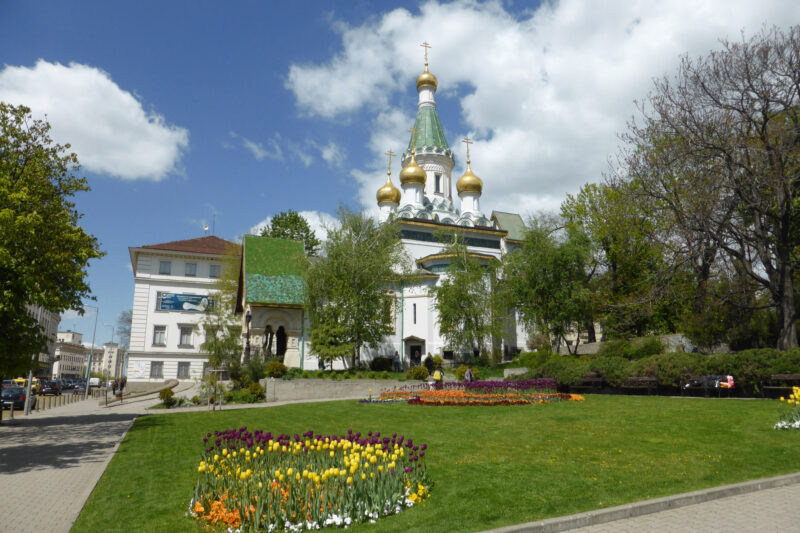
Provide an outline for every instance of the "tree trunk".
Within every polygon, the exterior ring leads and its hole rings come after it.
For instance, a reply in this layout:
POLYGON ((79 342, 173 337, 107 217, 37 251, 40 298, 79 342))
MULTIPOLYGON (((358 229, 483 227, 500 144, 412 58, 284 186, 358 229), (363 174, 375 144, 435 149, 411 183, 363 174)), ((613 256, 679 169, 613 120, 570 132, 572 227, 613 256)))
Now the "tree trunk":
POLYGON ((781 297, 777 307, 777 313, 780 330, 777 348, 780 350, 787 350, 798 347, 798 340, 796 320, 796 310, 792 278, 793 273, 790 268, 785 267, 782 275, 783 279, 781 297))

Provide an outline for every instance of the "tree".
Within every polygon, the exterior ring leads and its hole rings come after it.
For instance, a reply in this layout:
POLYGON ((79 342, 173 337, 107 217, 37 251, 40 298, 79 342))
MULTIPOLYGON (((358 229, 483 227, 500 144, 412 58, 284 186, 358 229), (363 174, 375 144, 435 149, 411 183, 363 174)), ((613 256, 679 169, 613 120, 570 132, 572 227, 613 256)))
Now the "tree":
POLYGON ((693 258, 701 272, 718 252, 723 260, 733 262, 767 294, 777 314, 780 332, 777 343, 779 349, 798 347, 795 279, 800 259, 800 96, 800 25, 783 32, 777 28, 765 29, 753 37, 736 42, 722 41, 722 50, 696 60, 684 57, 674 78, 657 79, 652 92, 640 106, 641 119, 632 122, 623 138, 627 145, 622 154, 623 167, 642 184, 642 191, 671 218, 687 244, 695 242, 703 261, 693 258))
MULTIPOLYGON (((527 230, 522 248, 514 251, 507 256, 507 282, 509 291, 524 323, 540 332, 546 332, 554 339, 565 342, 567 333, 579 333, 585 325, 593 322, 593 297, 589 284, 595 269, 592 259, 592 247, 588 236, 577 226, 571 226, 562 231, 535 218, 527 230)), ((577 353, 577 341, 573 353, 577 353)))
POLYGON ((79 225, 80 215, 71 199, 76 193, 89 190, 86 179, 74 176, 79 167, 77 156, 68 152, 69 145, 56 145, 49 136, 50 125, 46 122, 32 119, 29 108, 22 106, 17 107, 0 102, 0 332, 0 377, 24 373, 32 367, 31 355, 46 350, 47 341, 34 316, 29 315, 27 304, 40 305, 56 314, 71 308, 83 313, 83 300, 92 294, 86 278, 86 269, 89 261, 102 256, 97 240, 79 225))
POLYGON ((271 223, 262 230, 261 236, 266 237, 278 238, 303 241, 306 255, 313 256, 317 254, 318 249, 320 242, 313 231, 305 218, 293 210, 279 213, 272 218, 271 223))
POLYGON ((129 349, 132 319, 132 310, 125 310, 120 313, 117 320, 116 332, 119 339, 119 344, 121 349, 129 349))
MULTIPOLYGON (((212 302, 206 309, 202 324, 204 335, 204 341, 201 345, 201 351, 208 356, 208 365, 211 372, 204 378, 216 396, 217 386, 219 379, 218 373, 227 369, 233 361, 238 361, 242 354, 241 335, 241 328, 237 326, 234 314, 236 303, 239 270, 241 261, 241 251, 236 245, 223 256, 220 276, 210 294, 212 302)), ((215 398, 214 409, 219 399, 215 398)))
POLYGON ((354 367, 359 359, 361 347, 365 345, 376 346, 385 336, 393 331, 391 320, 395 298, 389 289, 400 280, 407 263, 396 223, 391 222, 379 224, 362 213, 354 213, 344 208, 339 208, 339 226, 327 228, 327 239, 322 246, 320 257, 307 257, 304 266, 304 276, 307 288, 308 310, 311 321, 311 337, 313 350, 323 362, 351 357, 350 365, 354 367))
POLYGON ((477 353, 489 356, 490 361, 495 364, 499 358, 499 348, 497 340, 502 335, 502 327, 506 312, 498 286, 499 261, 492 257, 481 257, 469 252, 467 246, 455 235, 453 240, 442 253, 451 260, 445 274, 431 291, 435 298, 440 332, 449 346, 462 353, 477 353))

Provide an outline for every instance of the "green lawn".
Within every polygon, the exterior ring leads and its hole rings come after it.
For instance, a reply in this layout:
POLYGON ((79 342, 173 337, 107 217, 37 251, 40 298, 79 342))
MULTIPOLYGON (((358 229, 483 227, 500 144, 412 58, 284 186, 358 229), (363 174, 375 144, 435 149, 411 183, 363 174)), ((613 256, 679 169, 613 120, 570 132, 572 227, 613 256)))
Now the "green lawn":
POLYGON ((196 469, 206 431, 239 427, 292 434, 312 429, 321 433, 344 433, 348 430, 403 434, 429 446, 425 457, 434 486, 431 498, 419 506, 376 523, 352 528, 358 531, 421 531, 426 530, 475 531, 599 508, 757 478, 800 471, 800 432, 772 430, 780 409, 777 401, 609 396, 588 396, 585 402, 566 402, 549 405, 504 407, 431 407, 400 404, 360 404, 353 401, 291 405, 272 408, 144 416, 136 421, 75 524, 73 531, 201 531, 190 519, 184 517, 196 478, 196 469))

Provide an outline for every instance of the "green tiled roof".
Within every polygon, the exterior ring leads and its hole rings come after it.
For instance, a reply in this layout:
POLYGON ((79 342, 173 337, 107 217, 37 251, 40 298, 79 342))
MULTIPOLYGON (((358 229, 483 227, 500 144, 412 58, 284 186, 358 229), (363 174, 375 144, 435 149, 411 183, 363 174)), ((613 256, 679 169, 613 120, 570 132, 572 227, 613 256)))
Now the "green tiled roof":
POLYGON ((263 303, 289 305, 303 305, 305 297, 305 286, 299 264, 304 256, 303 242, 247 235, 243 241, 245 297, 247 303, 263 303))
POLYGON ((508 232, 506 239, 524 241, 526 228, 522 218, 519 214, 494 211, 493 210, 491 218, 495 219, 499 228, 508 232))
POLYGON ((431 105, 424 105, 419 108, 415 123, 416 136, 410 139, 408 147, 409 152, 412 148, 429 147, 436 147, 445 150, 449 150, 449 146, 444 135, 442 127, 435 106, 431 105))

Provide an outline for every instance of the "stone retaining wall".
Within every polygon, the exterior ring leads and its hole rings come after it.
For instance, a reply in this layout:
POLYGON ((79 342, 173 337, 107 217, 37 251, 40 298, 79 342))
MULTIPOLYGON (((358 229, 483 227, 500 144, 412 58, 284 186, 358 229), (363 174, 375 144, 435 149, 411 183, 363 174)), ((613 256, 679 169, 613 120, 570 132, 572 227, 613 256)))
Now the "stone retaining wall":
POLYGON ((380 380, 358 379, 335 381, 324 379, 299 379, 287 380, 269 378, 259 381, 266 390, 266 402, 325 399, 355 399, 368 398, 372 388, 372 396, 377 397, 381 392, 395 389, 404 386, 419 385, 425 382, 408 380, 404 382, 392 380, 380 380))

